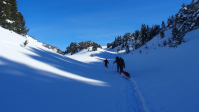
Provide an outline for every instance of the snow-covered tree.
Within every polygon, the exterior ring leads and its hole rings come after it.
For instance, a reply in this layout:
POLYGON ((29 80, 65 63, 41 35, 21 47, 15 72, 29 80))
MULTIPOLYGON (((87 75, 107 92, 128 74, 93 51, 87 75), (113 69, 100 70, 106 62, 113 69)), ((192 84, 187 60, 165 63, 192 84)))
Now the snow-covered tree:
POLYGON ((182 8, 186 9, 184 8, 186 7, 185 3, 183 3, 182 8))
POLYGON ((117 54, 120 50, 120 47, 118 45, 117 52, 117 54))
POLYGON ((145 23, 144 25, 143 23, 141 28, 140 35, 141 33, 140 39, 143 46, 147 41, 147 31, 145 23))
POLYGON ((160 29, 160 25, 156 25, 154 24, 151 29, 151 36, 153 37, 157 35, 158 33, 159 35, 160 29))
POLYGON ((1 0, 0 3, 0 25, 5 28, 13 31, 19 34, 23 34, 25 35, 30 30, 25 26, 25 22, 26 23, 22 14, 18 11, 17 4, 16 0, 4 0, 6 1, 1 0))
POLYGON ((174 23, 174 19, 173 14, 171 18, 170 16, 167 21, 167 26, 168 28, 172 28, 174 23))
POLYGON ((150 41, 152 38, 150 29, 148 25, 147 24, 146 29, 147 37, 146 42, 150 41))
POLYGON ((140 32, 141 31, 137 30, 135 32, 134 38, 135 36, 135 40, 139 40, 138 39, 140 36, 140 32))
POLYGON ((166 26, 164 21, 162 21, 161 28, 163 31, 166 31, 166 26))
POLYGON ((178 29, 175 27, 174 29, 173 27, 172 34, 172 39, 171 37, 172 41, 176 41, 178 37, 179 33, 178 29))
POLYGON ((129 53, 130 52, 129 47, 129 45, 127 45, 126 48, 126 53, 129 53))
POLYGON ((191 4, 194 4, 195 2, 195 0, 192 0, 191 4))
POLYGON ((165 34, 163 30, 161 30, 160 33, 160 37, 161 39, 165 37, 165 34))
POLYGON ((163 41, 163 46, 166 46, 167 44, 166 40, 163 41))
POLYGON ((73 54, 78 52, 84 49, 89 49, 87 48, 92 47, 92 50, 95 51, 98 49, 96 48, 102 48, 100 45, 94 42, 90 41, 84 41, 86 42, 81 42, 77 44, 76 42, 71 42, 70 46, 67 47, 65 53, 69 53, 73 54))

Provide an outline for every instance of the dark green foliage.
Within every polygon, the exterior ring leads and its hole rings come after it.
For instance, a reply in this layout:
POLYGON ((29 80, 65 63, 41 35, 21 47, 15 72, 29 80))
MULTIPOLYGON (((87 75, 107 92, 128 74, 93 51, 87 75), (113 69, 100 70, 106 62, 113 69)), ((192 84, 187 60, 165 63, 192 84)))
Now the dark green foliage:
POLYGON ((3 11, 4 5, 2 1, 2 0, 0 2, 0 24, 3 23, 3 11))
POLYGON ((186 7, 185 3, 183 3, 182 8, 185 8, 186 7))
MULTIPOLYGON (((60 54, 63 54, 64 52, 58 48, 54 46, 53 46, 43 43, 43 46, 49 49, 53 49, 51 50, 55 51, 60 54)), ((33 37, 32 36, 32 38, 33 38, 33 37)))
POLYGON ((107 48, 109 48, 113 45, 111 43, 107 43, 107 48))
POLYGON ((146 30, 147 36, 147 40, 146 38, 147 42, 151 40, 152 38, 149 26, 147 24, 146 30))
POLYGON ((97 48, 101 48, 102 50, 102 47, 96 43, 93 42, 93 43, 92 47, 93 46, 92 50, 95 51, 97 51, 97 48))
POLYGON ((124 41, 121 37, 122 36, 117 36, 119 37, 115 37, 115 41, 111 43, 112 49, 113 49, 117 46, 122 44, 124 41))
POLYGON ((149 48, 148 49, 147 44, 145 44, 145 50, 148 50, 149 48))
POLYGON ((167 26, 168 28, 172 28, 174 23, 174 19, 173 14, 171 18, 169 17, 167 21, 167 26))
POLYGON ((163 46, 166 46, 167 44, 166 40, 164 41, 163 42, 163 46))
POLYGON ((142 45, 144 45, 147 41, 147 30, 145 24, 142 24, 141 30, 140 33, 141 34, 140 39, 142 45))
POLYGON ((161 29, 164 31, 166 31, 166 26, 164 21, 162 21, 162 23, 161 27, 162 25, 161 29))
POLYGON ((112 48, 113 49, 114 49, 116 45, 115 46, 115 41, 111 44, 112 48))
POLYGON ((127 44, 126 49, 126 53, 129 53, 130 52, 129 47, 127 44))
POLYGON ((78 43, 73 43, 73 41, 70 45, 70 46, 67 47, 65 53, 66 54, 67 53, 71 53, 71 55, 80 51, 84 49, 88 49, 89 52, 89 47, 92 47, 92 50, 95 51, 98 49, 96 48, 101 48, 102 50, 102 47, 98 44, 94 42, 90 41, 85 41, 87 42, 81 42, 77 44, 78 43))
MULTIPOLYGON (((160 30, 160 26, 158 25, 153 25, 151 29, 151 36, 153 37, 157 35, 158 33, 159 35, 160 30)), ((151 37, 151 39, 152 39, 152 38, 151 37)))
POLYGON ((127 46, 127 42, 131 37, 131 33, 125 33, 125 36, 124 34, 122 41, 123 39, 123 45, 126 46, 127 46))
POLYGON ((124 46, 124 42, 121 47, 121 50, 123 50, 124 46))
POLYGON ((26 23, 22 14, 18 11, 17 7, 17 3, 16 0, 6 0, 2 1, 2 0, 0 2, 0 25, 4 28, 11 30, 19 34, 24 34, 25 36, 28 32, 30 30, 26 28, 25 23, 26 23))
POLYGON ((191 4, 194 4, 195 2, 195 0, 192 0, 191 4))
POLYGON ((118 45, 117 52, 117 54, 120 50, 120 47, 118 45))
POLYGON ((140 35, 140 31, 138 30, 135 31, 135 36, 134 37, 136 41, 138 39, 140 35))
POLYGON ((173 27, 172 34, 172 39, 171 37, 172 41, 177 41, 177 40, 179 33, 178 29, 175 27, 174 29, 173 27))
POLYGON ((163 30, 162 31, 161 29, 160 34, 161 39, 165 37, 165 34, 163 30))
POLYGON ((168 39, 168 43, 166 43, 170 46, 172 43, 171 39, 169 37, 168 39))

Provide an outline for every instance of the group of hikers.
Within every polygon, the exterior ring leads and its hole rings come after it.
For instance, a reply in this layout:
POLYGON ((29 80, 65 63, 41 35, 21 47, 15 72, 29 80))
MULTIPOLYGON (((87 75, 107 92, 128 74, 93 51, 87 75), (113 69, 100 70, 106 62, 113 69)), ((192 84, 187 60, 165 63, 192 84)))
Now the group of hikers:
MULTIPOLYGON (((114 60, 113 64, 116 63, 117 65, 117 72, 119 72, 121 74, 123 72, 123 68, 125 68, 125 64, 123 59, 122 58, 117 56, 115 59, 115 62, 114 60)), ((105 61, 104 59, 105 67, 109 68, 108 67, 108 65, 109 63, 107 59, 105 61)))

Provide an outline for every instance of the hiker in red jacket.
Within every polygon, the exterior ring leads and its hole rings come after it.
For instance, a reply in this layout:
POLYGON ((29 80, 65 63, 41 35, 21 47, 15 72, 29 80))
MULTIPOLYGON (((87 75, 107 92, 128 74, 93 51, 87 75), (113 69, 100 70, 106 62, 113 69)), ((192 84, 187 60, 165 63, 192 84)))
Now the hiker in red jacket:
POLYGON ((104 59, 105 67, 109 68, 108 67, 107 64, 109 63, 107 59, 105 61, 104 59))

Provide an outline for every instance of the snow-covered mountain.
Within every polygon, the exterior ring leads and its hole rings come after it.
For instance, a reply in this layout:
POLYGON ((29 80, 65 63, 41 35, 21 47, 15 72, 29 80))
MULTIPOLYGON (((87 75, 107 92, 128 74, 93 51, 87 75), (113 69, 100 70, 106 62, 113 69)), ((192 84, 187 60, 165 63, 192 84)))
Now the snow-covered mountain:
POLYGON ((180 45, 176 48, 164 47, 157 47, 158 44, 168 39, 171 35, 171 30, 165 31, 165 38, 159 40, 157 36, 147 43, 148 50, 145 50, 145 46, 141 47, 135 51, 132 51, 128 54, 124 54, 125 50, 122 50, 118 53, 116 53, 117 48, 111 50, 104 47, 95 51, 83 50, 73 55, 60 55, 45 47, 40 43, 28 36, 26 38, 13 32, 11 32, 0 27, 0 100, 0 111, 4 112, 33 111, 51 111, 55 112, 59 111, 74 112, 145 112, 197 112, 199 109, 199 96, 198 98, 199 90, 199 68, 198 70, 199 62, 199 52, 198 50, 199 46, 198 29, 187 33, 184 38, 186 42, 180 45), (122 57, 126 64, 124 71, 131 73, 131 78, 127 80, 119 75, 116 71, 116 66, 113 62, 116 56, 122 57), (105 68, 103 62, 104 58, 109 60, 109 68, 105 68), (28 40, 28 45, 24 48, 23 43, 28 40), (89 56, 93 53, 93 57, 89 56))
POLYGON ((199 28, 199 2, 198 0, 196 1, 192 0, 191 4, 186 5, 184 4, 183 4, 181 9, 178 10, 180 11, 173 16, 169 17, 166 24, 165 23, 163 20, 161 26, 159 25, 155 25, 155 24, 150 27, 148 25, 142 24, 140 30, 136 30, 135 32, 131 33, 125 33, 124 36, 119 36, 114 38, 116 39, 111 43, 108 43, 107 46, 109 48, 113 48, 117 47, 121 49, 124 49, 130 47, 134 47, 132 48, 137 49, 140 47, 145 45, 147 48, 148 41, 149 41, 158 35, 160 39, 165 37, 165 31, 170 30, 172 30, 172 32, 169 38, 161 43, 159 43, 160 46, 164 45, 165 46, 167 45, 171 47, 176 47, 182 43, 184 43, 185 42, 184 37, 186 34, 187 33, 194 30, 199 28))

